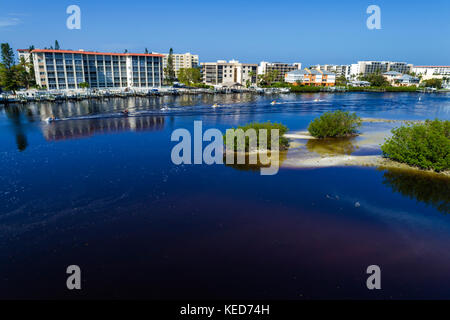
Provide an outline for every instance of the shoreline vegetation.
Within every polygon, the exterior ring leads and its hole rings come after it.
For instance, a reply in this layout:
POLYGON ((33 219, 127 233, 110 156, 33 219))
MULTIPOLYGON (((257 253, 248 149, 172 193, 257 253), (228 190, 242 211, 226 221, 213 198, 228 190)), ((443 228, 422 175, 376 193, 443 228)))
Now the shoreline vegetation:
POLYGON ((227 151, 236 153, 243 152, 247 154, 250 154, 256 151, 257 153, 265 152, 272 148, 271 141, 272 143, 272 130, 278 130, 279 134, 278 141, 278 146, 280 151, 288 150, 289 146, 289 140, 285 136, 289 129, 284 125, 280 123, 274 123, 267 121, 268 122, 259 123, 255 122, 233 128, 228 129, 227 132, 223 137, 224 144, 227 151), (263 151, 259 149, 262 141, 266 146, 263 151), (242 130, 242 139, 238 139, 238 130, 242 130), (257 145, 252 146, 250 140, 251 136, 256 144, 257 145), (230 149, 228 143, 232 141, 232 149, 230 149), (266 132, 266 136, 261 135, 261 131, 266 132), (244 145, 239 143, 244 139, 244 145), (258 149, 255 150, 251 147, 255 147, 258 149))
POLYGON ((338 110, 331 112, 326 112, 319 117, 313 120, 308 127, 308 132, 313 136, 320 139, 327 138, 336 138, 349 137, 358 135, 358 130, 362 124, 361 120, 355 113, 351 113, 347 111, 338 110))
POLYGON ((441 90, 430 91, 425 88, 413 86, 411 87, 357 87, 345 86, 341 87, 303 86, 295 86, 287 84, 275 85, 269 87, 247 88, 243 87, 239 88, 216 88, 199 83, 194 83, 189 86, 183 87, 137 88, 124 88, 120 89, 116 88, 91 88, 85 87, 77 89, 63 90, 48 90, 32 89, 25 91, 18 90, 14 94, 6 92, 0 93, 0 104, 12 104, 16 103, 23 104, 30 102, 57 102, 73 100, 103 99, 116 98, 141 97, 162 96, 170 95, 174 96, 181 95, 222 94, 237 94, 241 93, 263 95, 267 95, 293 93, 297 94, 308 93, 327 93, 331 94, 346 93, 384 93, 388 92, 397 93, 407 92, 412 93, 448 93, 450 90, 441 89, 441 90))
MULTIPOLYGON (((417 121, 381 119, 371 118, 358 118, 360 122, 373 123, 402 123, 402 125, 391 130, 391 136, 386 132, 366 134, 360 134, 369 141, 370 147, 381 150, 382 155, 352 155, 360 146, 364 146, 364 141, 354 142, 356 136, 340 135, 341 138, 335 137, 323 137, 315 136, 307 131, 294 132, 285 134, 286 138, 296 140, 307 141, 306 146, 308 153, 295 151, 303 143, 291 142, 291 149, 295 154, 286 161, 285 166, 297 168, 316 168, 338 166, 368 166, 388 169, 407 170, 426 173, 450 178, 450 121, 433 120, 417 121), (384 143, 374 143, 374 141, 384 139, 384 143)), ((330 118, 330 113, 324 117, 317 118, 312 122, 330 118)))
MULTIPOLYGON (((279 141, 281 158, 277 163, 283 167, 292 168, 321 168, 339 166, 350 166, 373 167, 383 170, 396 170, 404 172, 421 173, 437 177, 450 178, 449 159, 450 155, 449 129, 449 121, 430 120, 420 121, 397 120, 370 118, 358 118, 356 114, 337 110, 339 111, 325 113, 320 117, 315 119, 310 123, 322 123, 325 131, 329 130, 330 125, 338 123, 340 128, 331 134, 322 134, 314 135, 309 131, 289 132, 287 127, 280 123, 252 123, 230 129, 242 129, 242 134, 249 133, 249 130, 254 130, 259 145, 260 138, 258 129, 278 129, 280 133, 279 141), (403 128, 420 128, 418 133, 423 138, 406 134, 411 144, 401 143, 403 152, 405 149, 407 154, 411 154, 411 148, 419 144, 419 152, 413 153, 414 161, 403 161, 397 157, 387 156, 384 146, 388 146, 394 141, 396 146, 395 133, 403 128), (400 127, 392 129, 390 138, 389 131, 362 133, 356 131, 363 123, 402 123, 400 127), (377 149, 383 154, 375 155, 352 155, 361 147, 368 147, 372 149, 377 149), (416 159, 425 159, 426 165, 419 165, 416 159), (432 131, 424 134, 424 127, 433 127, 432 131), (430 150, 435 150, 435 154, 429 159, 430 150), (430 161, 439 165, 431 166, 430 161), (433 143, 433 145, 426 144, 424 141, 433 143)), ((250 150, 249 137, 245 136, 245 144, 240 147, 235 143, 233 150, 226 148, 226 133, 224 139, 226 150, 225 154, 244 155, 248 164, 248 158, 253 154, 270 153, 270 136, 269 134, 267 149, 261 150, 250 150)), ((255 169, 262 166, 259 162, 251 165, 234 165, 238 168, 255 169)))
POLYGON ((437 172, 450 171, 450 121, 443 121, 436 119, 434 120, 427 120, 422 123, 408 123, 392 130, 392 136, 386 139, 381 148, 384 157, 388 158, 395 161, 428 170, 433 170, 437 172))

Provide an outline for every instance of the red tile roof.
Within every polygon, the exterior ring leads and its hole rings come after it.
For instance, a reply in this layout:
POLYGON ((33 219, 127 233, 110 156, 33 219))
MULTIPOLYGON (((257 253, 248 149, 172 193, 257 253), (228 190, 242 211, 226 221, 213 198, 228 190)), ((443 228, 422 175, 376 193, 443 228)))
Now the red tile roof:
POLYGON ((148 56, 159 57, 163 57, 165 56, 160 54, 130 53, 115 53, 97 52, 85 51, 65 50, 44 49, 36 49, 31 52, 42 53, 68 53, 79 54, 98 55, 102 55, 123 56, 148 56))

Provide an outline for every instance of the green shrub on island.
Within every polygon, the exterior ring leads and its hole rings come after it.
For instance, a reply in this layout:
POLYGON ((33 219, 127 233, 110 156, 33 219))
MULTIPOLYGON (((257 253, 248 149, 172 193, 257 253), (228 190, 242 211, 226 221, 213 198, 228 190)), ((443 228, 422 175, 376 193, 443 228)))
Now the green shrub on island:
POLYGON ((358 130, 362 123, 361 119, 355 113, 351 113, 347 111, 338 110, 333 112, 327 112, 323 114, 319 118, 315 118, 310 124, 308 128, 309 133, 314 137, 319 138, 332 138, 347 137, 351 136, 356 135, 358 130))
MULTIPOLYGON (((257 145, 260 146, 260 130, 263 129, 267 130, 267 149, 271 149, 271 135, 272 129, 279 129, 279 150, 287 150, 289 146, 289 140, 283 136, 289 130, 286 126, 280 123, 272 123, 270 121, 262 123, 251 123, 243 126, 239 126, 236 128, 230 128, 234 130, 242 129, 245 134, 248 130, 253 129, 255 130, 257 138, 257 145)), ((242 146, 238 145, 238 140, 236 135, 234 138, 234 151, 236 152, 239 150, 245 150, 245 152, 249 152, 250 148, 250 137, 246 135, 245 138, 245 145, 243 149, 242 146)), ((226 133, 223 137, 225 145, 227 147, 227 136, 226 133)))
POLYGON ((430 169, 438 172, 450 170, 450 120, 443 121, 437 120, 427 120, 423 123, 411 123, 392 130, 392 137, 388 138, 381 147, 384 156, 392 160, 396 161, 424 169, 430 169))

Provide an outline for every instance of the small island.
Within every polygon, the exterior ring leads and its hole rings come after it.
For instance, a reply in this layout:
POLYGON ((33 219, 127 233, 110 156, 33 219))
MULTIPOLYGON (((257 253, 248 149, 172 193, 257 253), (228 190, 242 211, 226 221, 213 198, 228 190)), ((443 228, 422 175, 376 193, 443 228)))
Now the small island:
POLYGON ((450 176, 450 121, 446 120, 407 121, 379 119, 363 119, 353 113, 337 110, 339 111, 327 112, 312 121, 308 127, 308 131, 294 132, 285 134, 286 138, 292 139, 290 153, 283 165, 294 168, 312 168, 338 166, 371 166, 381 168, 395 168, 400 170, 419 171, 435 175, 450 176), (390 131, 360 132, 361 124, 394 123, 403 123, 390 131), (371 148, 373 154, 354 154, 358 149, 367 147, 371 148))

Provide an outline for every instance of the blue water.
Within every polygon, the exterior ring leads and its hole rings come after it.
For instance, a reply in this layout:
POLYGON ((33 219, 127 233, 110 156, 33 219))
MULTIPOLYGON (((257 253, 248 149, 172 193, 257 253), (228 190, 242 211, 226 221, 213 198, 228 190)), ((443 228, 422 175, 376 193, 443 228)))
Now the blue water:
POLYGON ((236 298, 297 299, 322 298, 450 298, 450 216, 448 211, 450 187, 447 179, 360 167, 313 169, 281 169, 276 176, 261 176, 258 171, 239 170, 223 165, 174 165, 171 161, 171 133, 177 128, 193 129, 193 120, 202 120, 204 129, 216 127, 221 130, 254 121, 283 122, 293 131, 304 130, 313 118, 326 111, 340 109, 355 111, 361 117, 414 120, 421 119, 450 119, 450 94, 386 93, 345 93, 262 96, 244 95, 189 96, 117 99, 62 103, 44 103, 3 107, 0 113, 0 298, 144 298, 153 299, 236 298), (77 292, 66 290, 66 267, 73 264, 82 268, 82 290, 77 292), (369 291, 366 287, 366 268, 374 263, 382 269, 382 291, 369 291), (42 121, 52 115, 61 120, 53 123, 42 121), (130 110, 129 118, 119 115, 126 107, 130 110), (275 99, 279 104, 269 105, 275 99), (210 108, 216 102, 220 107, 210 108))

